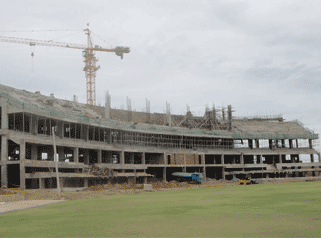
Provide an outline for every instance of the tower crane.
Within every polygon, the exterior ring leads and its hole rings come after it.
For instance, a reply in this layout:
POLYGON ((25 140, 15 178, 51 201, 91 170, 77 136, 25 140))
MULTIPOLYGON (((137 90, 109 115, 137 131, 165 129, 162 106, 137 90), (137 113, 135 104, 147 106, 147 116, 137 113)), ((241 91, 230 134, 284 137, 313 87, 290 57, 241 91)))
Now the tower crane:
POLYGON ((85 66, 83 71, 85 71, 86 83, 86 90, 87 104, 92 105, 96 105, 96 90, 95 83, 96 71, 101 67, 95 65, 98 60, 95 56, 95 51, 114 52, 118 56, 120 56, 123 60, 123 54, 131 52, 129 47, 119 46, 112 48, 103 48, 97 45, 94 46, 91 35, 91 31, 87 28, 83 30, 87 36, 87 45, 68 43, 61 42, 40 40, 21 38, 12 37, 0 36, 0 42, 6 42, 15 43, 28 44, 31 46, 40 45, 38 46, 43 46, 62 47, 74 49, 82 49, 82 55, 84 58, 85 66))

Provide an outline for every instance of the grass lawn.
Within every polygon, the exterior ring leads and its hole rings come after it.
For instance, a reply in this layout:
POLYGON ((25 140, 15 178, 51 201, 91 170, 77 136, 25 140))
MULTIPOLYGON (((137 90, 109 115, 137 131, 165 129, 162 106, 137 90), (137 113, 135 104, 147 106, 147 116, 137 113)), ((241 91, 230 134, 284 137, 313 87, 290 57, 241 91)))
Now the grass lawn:
POLYGON ((108 236, 133 237, 161 236, 172 237, 221 237, 225 236, 234 237, 321 237, 321 182, 272 184, 244 186, 217 187, 134 194, 128 194, 90 199, 74 200, 42 207, 18 211, 6 214, 0 216, 0 237, 104 237, 108 236))

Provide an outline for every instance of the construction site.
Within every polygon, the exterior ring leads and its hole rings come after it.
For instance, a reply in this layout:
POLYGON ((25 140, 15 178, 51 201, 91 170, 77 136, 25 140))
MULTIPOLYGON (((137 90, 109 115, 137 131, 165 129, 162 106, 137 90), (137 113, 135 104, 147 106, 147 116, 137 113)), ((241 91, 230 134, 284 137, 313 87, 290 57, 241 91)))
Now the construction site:
POLYGON ((217 181, 233 181, 244 178, 265 179, 279 179, 320 177, 321 168, 318 135, 307 128, 299 121, 286 121, 282 115, 273 115, 249 117, 236 117, 234 113, 236 109, 231 106, 206 108, 202 116, 193 115, 188 106, 185 115, 176 115, 171 113, 170 104, 166 102, 166 110, 162 113, 151 113, 150 101, 146 99, 146 108, 140 112, 131 109, 131 100, 127 98, 127 110, 111 108, 111 96, 107 91, 104 106, 98 106, 96 102, 96 87, 95 82, 96 72, 100 67, 95 65, 98 60, 95 56, 95 51, 112 52, 122 59, 124 54, 131 52, 129 47, 119 46, 112 48, 105 48, 93 44, 90 29, 81 30, 87 35, 87 45, 11 37, 0 36, 2 42, 76 49, 82 49, 85 65, 87 104, 79 103, 75 94, 72 101, 55 98, 54 94, 42 95, 40 91, 30 92, 0 85, 0 128, 1 148, 0 174, 2 187, 27 189, 74 188, 84 188, 99 184, 147 184, 153 182, 178 180, 176 175, 189 176, 188 173, 193 173, 198 182, 217 181))
POLYGON ((86 187, 98 184, 144 184, 154 181, 171 181, 176 179, 172 174, 176 172, 197 172, 203 174, 205 181, 228 180, 247 177, 261 179, 276 179, 298 177, 319 177, 321 170, 320 154, 315 147, 318 135, 306 128, 299 121, 286 121, 280 116, 237 118, 233 116, 234 110, 230 104, 226 109, 206 108, 203 117, 195 116, 188 110, 185 115, 172 115, 168 103, 166 113, 150 113, 149 102, 146 103, 146 112, 132 111, 128 100, 128 110, 112 109, 110 103, 110 95, 106 94, 105 107, 54 98, 53 94, 46 96, 38 92, 33 93, 0 85, 1 125, 1 186, 11 188, 34 189, 57 188, 57 182, 55 168, 53 138, 55 133, 56 153, 58 160, 59 183, 61 187, 86 187), (304 156, 310 159, 309 163, 301 161, 304 156))

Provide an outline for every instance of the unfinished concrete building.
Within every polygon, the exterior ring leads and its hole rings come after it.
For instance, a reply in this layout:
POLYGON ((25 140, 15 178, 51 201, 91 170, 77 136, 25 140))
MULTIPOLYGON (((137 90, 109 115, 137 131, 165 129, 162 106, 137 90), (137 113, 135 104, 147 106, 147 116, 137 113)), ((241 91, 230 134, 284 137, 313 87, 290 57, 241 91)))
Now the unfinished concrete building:
POLYGON ((306 128, 298 121, 285 121, 281 116, 260 118, 234 118, 231 106, 218 110, 214 107, 206 110, 203 117, 194 116, 189 111, 184 115, 171 115, 168 104, 166 113, 150 113, 148 100, 146 112, 132 111, 129 105, 127 110, 110 109, 110 95, 107 95, 105 107, 95 106, 55 98, 54 95, 46 96, 0 85, 0 92, 1 180, 1 184, 10 187, 33 188, 56 188, 56 180, 52 128, 55 132, 57 149, 60 183, 62 187, 84 187, 98 183, 142 183, 154 180, 173 180, 172 172, 202 172, 207 180, 240 178, 246 176, 254 178, 276 178, 320 176, 321 166, 319 152, 313 147, 319 136, 306 128), (85 172, 94 167, 107 171, 103 176, 85 172), (309 163, 302 163, 302 156, 309 156, 309 163))

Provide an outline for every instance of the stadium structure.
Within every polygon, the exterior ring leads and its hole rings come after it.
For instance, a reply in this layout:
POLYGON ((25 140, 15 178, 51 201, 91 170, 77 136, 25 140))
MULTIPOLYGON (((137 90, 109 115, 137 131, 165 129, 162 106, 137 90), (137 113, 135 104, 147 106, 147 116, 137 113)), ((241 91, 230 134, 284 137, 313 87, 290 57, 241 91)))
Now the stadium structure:
POLYGON ((276 179, 294 177, 315 177, 320 176, 321 167, 320 154, 315 146, 319 136, 298 121, 285 121, 282 115, 273 116, 240 118, 233 116, 234 112, 230 104, 225 108, 207 108, 203 116, 195 116, 188 110, 186 115, 172 115, 168 103, 165 113, 150 113, 150 106, 148 100, 145 112, 132 111, 129 102, 127 110, 112 109, 110 105, 110 94, 106 95, 105 106, 97 106, 80 103, 76 100, 70 101, 55 98, 53 94, 45 96, 38 92, 33 93, 0 85, 0 124, 1 148, 1 185, 13 188, 55 188, 57 184, 55 166, 53 139, 55 139, 58 163, 59 181, 61 187, 85 187, 99 183, 147 183, 154 180, 170 181, 175 179, 172 174, 176 172, 196 172, 204 174, 204 180, 231 180, 244 177, 276 179), (309 162, 303 161, 303 157, 309 157, 309 162))

